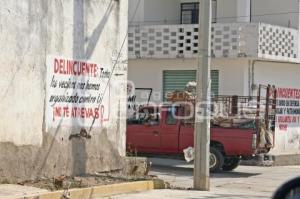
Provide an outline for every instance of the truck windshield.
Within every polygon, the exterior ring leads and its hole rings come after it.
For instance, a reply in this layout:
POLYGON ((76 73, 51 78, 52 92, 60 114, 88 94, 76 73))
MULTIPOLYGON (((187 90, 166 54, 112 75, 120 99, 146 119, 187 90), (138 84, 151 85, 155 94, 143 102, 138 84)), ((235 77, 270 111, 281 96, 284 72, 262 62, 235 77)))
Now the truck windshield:
POLYGON ((147 125, 159 125, 160 121, 160 115, 157 107, 149 107, 145 108, 141 108, 138 112, 133 115, 133 117, 127 119, 127 124, 147 125))

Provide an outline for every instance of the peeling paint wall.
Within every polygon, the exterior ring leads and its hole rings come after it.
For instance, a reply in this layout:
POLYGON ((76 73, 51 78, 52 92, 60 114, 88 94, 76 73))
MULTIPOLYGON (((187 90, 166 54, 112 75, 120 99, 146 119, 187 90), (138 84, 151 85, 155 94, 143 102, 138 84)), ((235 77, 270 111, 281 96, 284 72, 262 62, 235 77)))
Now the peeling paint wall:
POLYGON ((2 76, 0 80, 0 89, 2 117, 0 121, 0 179, 24 179, 65 174, 69 175, 86 173, 98 171, 106 171, 122 167, 122 156, 125 156, 125 137, 126 92, 127 70, 127 48, 126 35, 128 23, 128 1, 124 0, 43 0, 39 1, 29 0, 20 1, 14 0, 5 0, 0 2, 0 44, 2 48, 0 55, 0 72, 2 76), (45 129, 46 79, 47 73, 46 60, 49 55, 84 60, 90 60, 94 62, 104 64, 114 70, 111 80, 111 101, 110 105, 111 115, 110 120, 102 127, 98 128, 86 129, 91 135, 91 140, 82 137, 69 140, 70 134, 78 134, 82 128, 76 127, 63 127, 45 129))

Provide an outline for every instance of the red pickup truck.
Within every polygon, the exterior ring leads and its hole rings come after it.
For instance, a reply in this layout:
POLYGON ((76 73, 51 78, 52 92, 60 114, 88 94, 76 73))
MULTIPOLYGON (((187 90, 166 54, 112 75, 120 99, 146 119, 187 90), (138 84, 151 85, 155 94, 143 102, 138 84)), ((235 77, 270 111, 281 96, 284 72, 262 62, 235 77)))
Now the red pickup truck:
MULTIPOLYGON (((183 154, 183 150, 194 145, 194 124, 182 118, 185 114, 185 106, 169 104, 160 106, 145 106, 140 109, 138 115, 135 119, 131 119, 127 121, 127 150, 134 150, 140 153, 163 154, 173 155, 176 154, 183 154)), ((255 118, 237 126, 225 127, 211 123, 210 160, 210 171, 214 172, 234 170, 239 164, 241 157, 250 157, 256 154, 268 152, 273 145, 268 144, 261 144, 261 141, 267 137, 267 133, 262 134, 261 129, 261 120, 268 130, 272 130, 274 125, 276 97, 271 99, 269 93, 265 99, 258 95, 255 111, 255 118)), ((226 99, 226 103, 231 105, 230 115, 236 115, 240 111, 236 108, 241 104, 241 100, 249 102, 250 98, 246 97, 223 96, 218 98, 226 99)))

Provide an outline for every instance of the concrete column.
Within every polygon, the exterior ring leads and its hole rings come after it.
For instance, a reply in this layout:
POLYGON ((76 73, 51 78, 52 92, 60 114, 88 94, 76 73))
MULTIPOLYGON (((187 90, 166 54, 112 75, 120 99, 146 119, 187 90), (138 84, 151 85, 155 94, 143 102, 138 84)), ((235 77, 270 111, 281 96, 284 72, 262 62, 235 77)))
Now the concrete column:
POLYGON ((237 16, 237 22, 250 22, 251 8, 251 0, 237 0, 236 12, 237 16))

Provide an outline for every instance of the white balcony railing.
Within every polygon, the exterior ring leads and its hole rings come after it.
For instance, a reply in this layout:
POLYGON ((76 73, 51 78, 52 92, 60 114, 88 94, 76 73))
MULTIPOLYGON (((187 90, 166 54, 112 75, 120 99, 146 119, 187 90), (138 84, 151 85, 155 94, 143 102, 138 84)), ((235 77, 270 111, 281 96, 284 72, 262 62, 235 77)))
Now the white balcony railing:
POLYGON ((298 58, 299 60, 298 53, 299 52, 298 45, 298 30, 294 29, 281 27, 268 24, 260 23, 258 32, 259 34, 257 50, 258 48, 258 57, 261 58, 271 59, 278 60, 283 60, 297 62, 298 58))
MULTIPOLYGON (((212 44, 212 57, 220 58, 221 57, 229 57, 233 58, 240 57, 263 58, 278 60, 296 61, 298 54, 298 31, 294 29, 286 28, 260 23, 221 23, 219 24, 213 24, 212 29, 211 46, 212 44)), ((198 25, 155 25, 153 26, 134 26, 129 28, 128 38, 129 56, 130 59, 145 58, 192 58, 197 56, 198 50, 198 25)))

